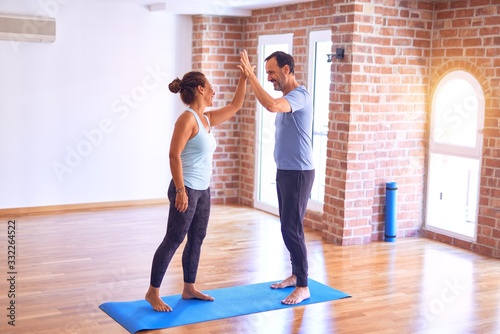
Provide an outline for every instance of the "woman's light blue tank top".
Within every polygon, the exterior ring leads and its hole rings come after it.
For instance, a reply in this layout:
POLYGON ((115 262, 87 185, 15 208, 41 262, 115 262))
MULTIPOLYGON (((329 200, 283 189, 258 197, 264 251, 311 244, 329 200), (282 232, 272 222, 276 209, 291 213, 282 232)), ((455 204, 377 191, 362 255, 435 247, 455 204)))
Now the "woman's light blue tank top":
MULTIPOLYGON (((198 133, 186 143, 185 147, 181 154, 181 158, 183 171, 184 183, 187 187, 197 190, 204 190, 209 187, 213 168, 212 163, 213 154, 216 148, 216 142, 211 130, 207 132, 198 115, 195 111, 190 108, 186 109, 193 114, 198 124, 198 133)), ((210 122, 206 116, 207 121, 210 129, 210 122)))

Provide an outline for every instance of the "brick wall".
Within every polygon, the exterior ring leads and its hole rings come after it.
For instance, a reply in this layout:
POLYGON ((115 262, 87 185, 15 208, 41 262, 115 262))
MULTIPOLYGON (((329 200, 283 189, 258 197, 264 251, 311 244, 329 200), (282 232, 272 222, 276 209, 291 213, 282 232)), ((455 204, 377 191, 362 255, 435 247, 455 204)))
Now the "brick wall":
POLYGON ((481 85, 485 96, 485 115, 483 149, 481 174, 477 242, 467 242, 428 231, 424 231, 425 236, 491 256, 500 257, 500 78, 500 2, 493 0, 471 0, 436 3, 435 10, 431 70, 432 77, 429 87, 429 96, 442 77, 452 70, 464 70, 472 73, 481 85))
MULTIPOLYGON (((257 53, 258 39, 259 35, 294 33, 293 52, 295 62, 295 74, 298 82, 307 85, 308 69, 308 61, 307 57, 308 49, 308 36, 310 31, 331 29, 334 20, 333 16, 336 11, 335 7, 325 5, 323 1, 318 2, 299 4, 253 11, 252 17, 248 18, 245 27, 245 48, 248 52, 251 63, 260 67, 264 64, 258 64, 257 53)), ((241 145, 244 150, 241 160, 245 167, 242 171, 242 176, 240 190, 240 199, 242 204, 253 206, 254 197, 255 151, 254 139, 256 131, 256 125, 255 110, 256 106, 255 97, 250 94, 244 107, 240 114, 242 120, 240 133, 243 140, 252 145, 250 146, 241 145)), ((321 221, 308 219, 308 225, 322 225, 321 221)))
MULTIPOLYGON (((245 46, 249 51, 252 63, 257 64, 256 49, 258 35, 265 34, 294 33, 293 55, 296 61, 296 77, 299 82, 307 85, 307 69, 308 35, 312 30, 332 29, 333 47, 345 47, 346 59, 332 62, 332 76, 326 190, 323 216, 309 211, 306 219, 306 224, 322 231, 325 238, 339 244, 358 244, 382 239, 384 222, 385 181, 395 181, 400 184, 399 199, 402 203, 398 217, 398 235, 403 236, 417 235, 422 221, 425 147, 426 105, 426 87, 428 76, 432 6, 396 5, 396 1, 385 1, 378 5, 370 3, 335 3, 331 1, 313 2, 254 11, 246 23, 245 46)), ((242 182, 243 187, 250 189, 247 193, 240 192, 243 204, 253 205, 253 177, 249 183, 242 182)), ((250 131, 241 135, 252 136, 255 130, 254 108, 254 104, 245 111, 249 116, 247 125, 250 131)), ((253 154, 248 154, 241 160, 250 165, 255 161, 253 154)))
POLYGON ((351 100, 355 107, 351 112, 352 128, 358 137, 348 143, 354 147, 351 154, 356 156, 357 164, 364 162, 359 171, 351 171, 349 179, 365 180, 360 189, 365 189, 364 198, 373 198, 371 215, 372 240, 383 240, 385 221, 385 196, 386 182, 395 181, 398 185, 398 205, 397 226, 398 236, 404 237, 418 235, 422 220, 425 176, 426 130, 428 110, 427 93, 431 47, 432 5, 429 1, 373 1, 365 3, 359 3, 356 7, 356 28, 353 46, 355 79, 353 83, 356 87, 351 95, 351 100))
MULTIPOLYGON (((470 0, 447 2, 384 0, 325 0, 253 11, 250 18, 233 19, 209 17, 196 17, 194 22, 195 44, 194 63, 205 71, 214 71, 213 67, 224 66, 225 70, 215 74, 214 79, 232 78, 231 87, 235 85, 236 75, 231 68, 238 60, 237 54, 243 46, 248 50, 251 62, 257 65, 257 49, 258 36, 266 34, 294 33, 293 55, 296 59, 296 79, 307 86, 307 70, 308 36, 311 31, 331 29, 333 47, 345 47, 346 59, 332 61, 332 71, 326 190, 323 213, 308 212, 305 224, 321 231, 326 239, 339 244, 359 244, 383 239, 385 198, 385 182, 398 182, 398 237, 417 236, 424 222, 425 183, 428 128, 430 109, 430 95, 439 78, 451 69, 466 69, 476 74, 488 94, 482 171, 478 243, 465 243, 424 231, 425 235, 482 253, 500 257, 500 145, 499 116, 500 37, 499 6, 492 0, 470 0), (233 47, 220 45, 222 36, 229 28, 237 31, 229 41, 233 47), (211 62, 211 56, 229 56, 220 63, 221 58, 211 62)), ((236 202, 253 207, 255 165, 255 98, 249 89, 244 107, 233 122, 218 130, 225 143, 215 161, 224 165, 217 169, 213 185, 215 202, 236 202), (232 165, 233 157, 240 159, 232 165), (231 187, 220 187, 224 183, 231 187)))
MULTIPOLYGON (((322 1, 318 3, 306 3, 252 11, 252 17, 248 18, 245 24, 245 48, 248 52, 251 63, 260 66, 264 64, 258 64, 257 49, 259 35, 279 34, 294 33, 293 43, 294 45, 293 52, 295 63, 295 74, 299 83, 306 84, 308 75, 307 69, 308 37, 310 31, 330 29, 333 22, 332 16, 336 9, 325 5, 322 1)), ((252 206, 254 201, 255 149, 256 120, 255 116, 256 104, 254 95, 249 93, 243 110, 240 112, 241 122, 240 134, 242 139, 242 153, 241 157, 242 169, 240 189, 240 200, 242 204, 252 206)), ((321 221, 316 220, 309 220, 309 224, 321 225, 321 221)))
MULTIPOLYGON (((195 16, 193 20, 193 69, 203 72, 211 82, 216 93, 214 100, 214 107, 220 107, 226 105, 232 100, 240 74, 238 67, 239 61, 239 52, 243 45, 243 19, 237 18, 195 16)), ((239 161, 240 155, 240 138, 238 134, 239 120, 240 116, 238 115, 213 129, 218 146, 214 158, 214 172, 211 187, 212 203, 217 204, 239 203, 240 165, 239 161)))

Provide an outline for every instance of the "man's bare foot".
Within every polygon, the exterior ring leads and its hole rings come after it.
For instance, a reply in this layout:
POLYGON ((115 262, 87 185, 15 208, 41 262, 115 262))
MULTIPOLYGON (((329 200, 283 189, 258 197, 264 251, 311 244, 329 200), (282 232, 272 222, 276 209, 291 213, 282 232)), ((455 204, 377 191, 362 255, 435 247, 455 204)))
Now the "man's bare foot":
POLYGON ((291 276, 282 281, 278 283, 271 284, 271 288, 275 289, 279 289, 288 287, 292 286, 296 286, 296 280, 297 282, 296 276, 292 274, 291 276))
POLYGON ((155 311, 162 312, 170 312, 173 310, 170 306, 163 302, 164 301, 160 298, 159 289, 160 288, 155 288, 151 286, 150 286, 145 296, 146 301, 148 301, 151 305, 155 311))
POLYGON ((298 304, 305 300, 310 298, 310 292, 308 288, 309 287, 296 287, 292 293, 286 298, 282 301, 283 304, 292 305, 298 304))
POLYGON ((198 299, 208 301, 214 301, 214 298, 211 296, 203 293, 195 288, 194 284, 186 283, 184 283, 184 288, 182 294, 182 298, 185 299, 198 299))

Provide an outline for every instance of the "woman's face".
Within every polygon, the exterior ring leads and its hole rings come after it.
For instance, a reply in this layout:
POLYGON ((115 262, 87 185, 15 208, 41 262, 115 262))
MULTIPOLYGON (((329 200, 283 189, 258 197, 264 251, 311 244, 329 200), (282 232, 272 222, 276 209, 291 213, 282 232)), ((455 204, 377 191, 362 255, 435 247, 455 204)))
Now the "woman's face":
POLYGON ((213 98, 215 94, 213 87, 207 79, 205 82, 204 91, 207 92, 203 95, 206 99, 208 106, 212 106, 213 104, 213 98))

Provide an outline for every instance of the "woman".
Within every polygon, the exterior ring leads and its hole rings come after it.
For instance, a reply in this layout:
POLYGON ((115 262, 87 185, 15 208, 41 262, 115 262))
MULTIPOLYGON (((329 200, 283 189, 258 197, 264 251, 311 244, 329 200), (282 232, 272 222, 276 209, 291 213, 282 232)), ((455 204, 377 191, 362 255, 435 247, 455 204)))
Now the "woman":
POLYGON ((205 109, 212 106, 213 98, 215 92, 203 73, 193 71, 185 74, 181 81, 178 77, 170 83, 169 88, 172 93, 180 93, 181 99, 189 107, 177 119, 171 141, 169 156, 172 179, 168 191, 168 196, 170 204, 166 235, 156 251, 152 263, 150 286, 144 298, 150 303, 154 310, 162 312, 169 312, 173 309, 161 299, 159 289, 168 266, 175 252, 187 234, 187 240, 182 257, 184 284, 182 299, 197 299, 213 301, 214 298, 196 289, 195 282, 200 256, 202 242, 206 234, 210 211, 210 181, 212 170, 212 157, 216 147, 216 143, 211 130, 212 126, 218 125, 229 119, 242 107, 246 88, 246 78, 241 70, 239 80, 233 100, 225 107, 205 113, 205 109))

